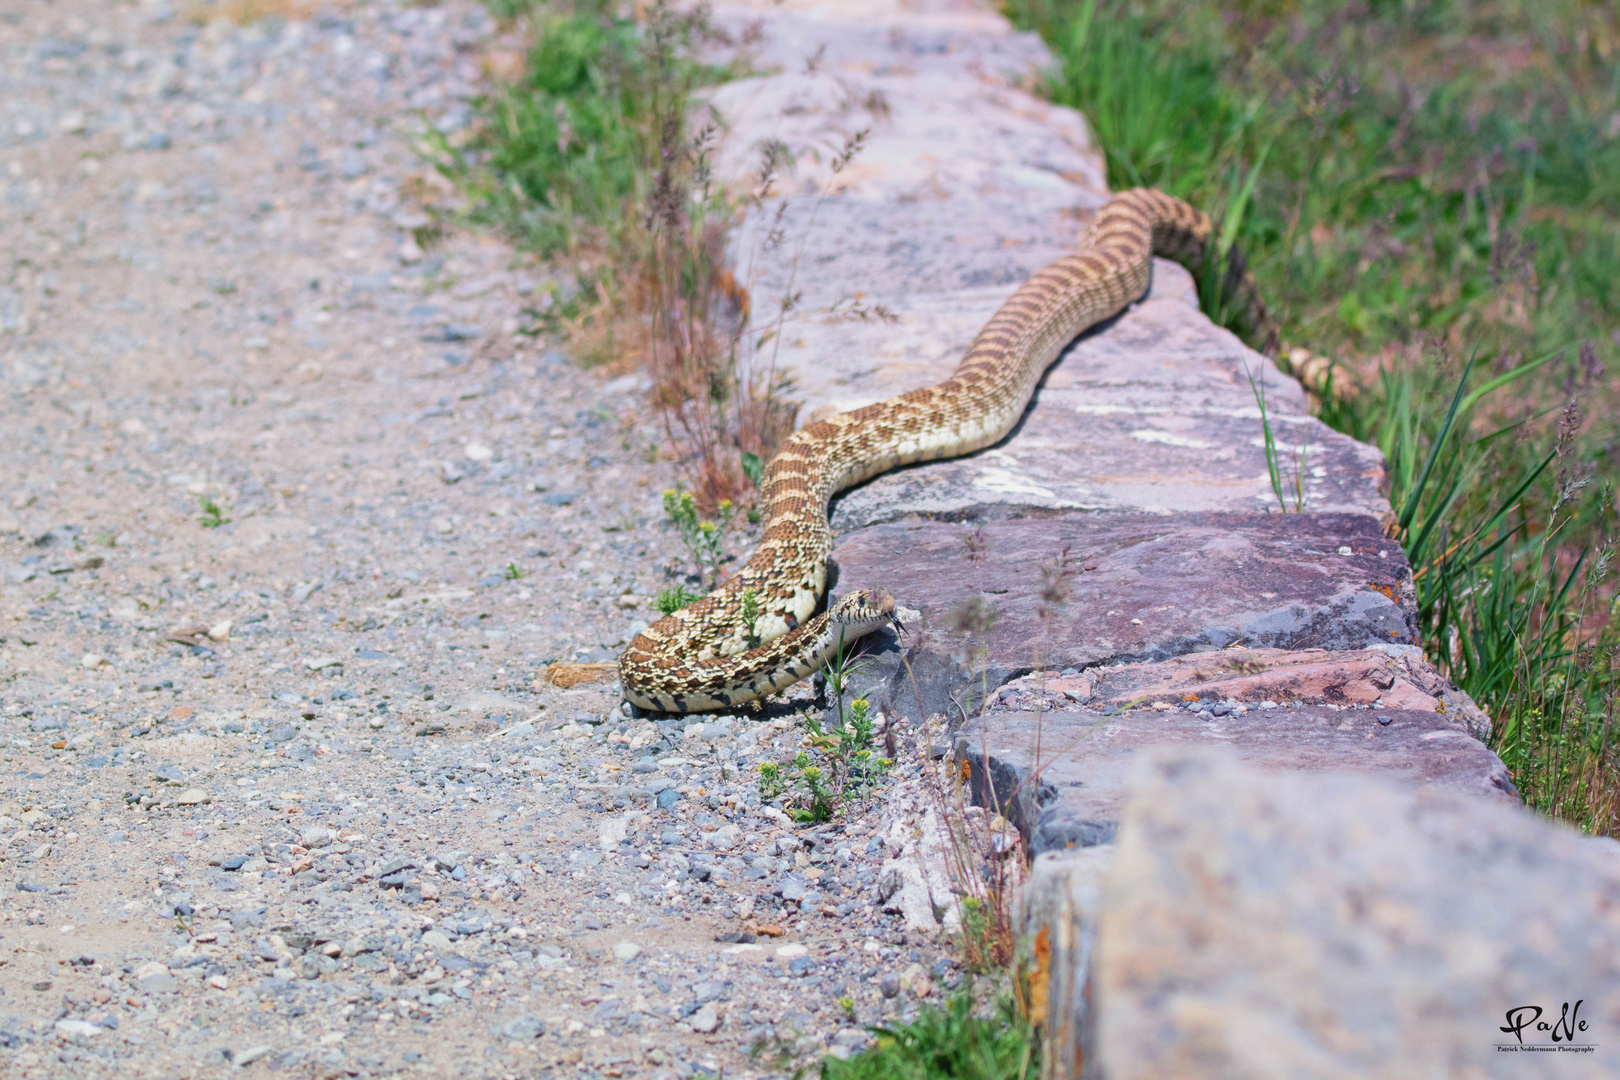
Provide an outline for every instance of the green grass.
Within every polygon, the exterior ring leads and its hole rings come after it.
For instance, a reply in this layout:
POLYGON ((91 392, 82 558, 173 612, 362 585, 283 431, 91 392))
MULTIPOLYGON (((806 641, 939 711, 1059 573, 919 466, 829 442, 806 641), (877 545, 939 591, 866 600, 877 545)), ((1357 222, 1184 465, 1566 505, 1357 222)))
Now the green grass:
POLYGON ((733 280, 725 259, 727 232, 748 199, 714 182, 709 163, 720 128, 695 100, 695 91, 734 76, 745 58, 714 64, 725 43, 708 22, 706 8, 656 0, 631 8, 601 0, 488 0, 492 12, 530 45, 521 72, 498 82, 477 102, 475 123, 458 132, 427 131, 418 149, 458 189, 464 208, 453 215, 498 230, 578 283, 576 289, 559 287, 527 313, 527 332, 557 339, 582 366, 640 367, 653 377, 652 400, 701 510, 715 516, 728 504, 757 519, 747 503, 776 440, 791 427, 791 413, 772 403, 773 388, 755 386, 738 362, 748 311, 747 291, 733 280))
MULTIPOLYGON (((1493 742, 1531 805, 1594 831, 1616 831, 1616 623, 1608 538, 1616 529, 1612 480, 1620 447, 1620 395, 1605 372, 1620 355, 1620 8, 1565 0, 1537 3, 1386 0, 1355 6, 1324 0, 1262 0, 1123 3, 1113 0, 1014 0, 1013 16, 1044 33, 1059 63, 1046 80, 1050 97, 1086 113, 1116 188, 1153 184, 1202 206, 1247 257, 1285 342, 1332 356, 1343 365, 1321 414, 1333 427, 1380 446, 1391 464, 1389 495, 1416 578, 1420 619, 1428 654, 1496 719, 1493 742)), ((1231 322, 1206 273, 1200 287, 1213 317, 1231 322)))
POLYGON ((224 509, 214 500, 206 495, 198 496, 198 505, 202 512, 197 521, 205 528, 218 528, 230 523, 232 519, 224 515, 224 509))
POLYGON ((821 1080, 1024 1080, 1040 1075, 1038 1044, 1031 1026, 1018 1018, 1017 1011, 1009 1001, 1002 1001, 994 1015, 976 1014, 972 992, 963 989, 940 1006, 922 1008, 913 1022, 872 1028, 875 1045, 845 1061, 827 1057, 821 1065, 821 1080))
POLYGON ((523 245, 546 257, 614 246, 641 225, 660 166, 662 128, 669 116, 683 117, 693 88, 724 78, 724 72, 693 61, 690 45, 703 31, 701 22, 652 5, 643 24, 616 15, 610 4, 582 3, 565 8, 517 0, 493 0, 490 10, 500 18, 525 18, 531 44, 523 74, 477 101, 480 122, 461 140, 430 136, 427 151, 443 172, 473 199, 476 217, 505 231, 523 245))
POLYGON ((1235 237, 1258 264, 1257 275, 1289 334, 1325 351, 1372 353, 1424 331, 1485 350, 1559 347, 1590 339, 1612 357, 1620 312, 1615 273, 1620 266, 1620 68, 1620 18, 1611 4, 1376 3, 1358 17, 1342 2, 1094 4, 1077 0, 1020 0, 1024 21, 1042 27, 1060 59, 1050 96, 1084 111, 1096 130, 1114 186, 1151 184, 1198 202, 1219 219, 1251 171, 1263 161, 1253 200, 1235 237))
POLYGON ((599 240, 619 225, 624 206, 639 194, 650 152, 646 132, 653 103, 642 89, 648 62, 631 23, 587 10, 574 15, 537 14, 524 75, 478 102, 483 123, 457 146, 441 139, 434 148, 441 169, 476 198, 478 216, 500 227, 544 256, 572 252, 588 237, 599 240))

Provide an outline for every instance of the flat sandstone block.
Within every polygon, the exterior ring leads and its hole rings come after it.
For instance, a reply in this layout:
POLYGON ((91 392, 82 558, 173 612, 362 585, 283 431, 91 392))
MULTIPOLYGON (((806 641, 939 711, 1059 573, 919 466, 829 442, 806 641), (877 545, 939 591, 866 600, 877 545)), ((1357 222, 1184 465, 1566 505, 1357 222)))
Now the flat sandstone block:
POLYGON ((968 650, 983 650, 990 687, 1040 665, 1052 671, 1125 661, 1150 661, 1234 645, 1289 649, 1361 649, 1375 645, 1413 645, 1410 573, 1398 543, 1384 539, 1375 519, 1363 515, 1083 514, 1073 513, 977 523, 910 521, 875 525, 845 534, 835 550, 839 592, 872 587, 887 588, 907 611, 904 637, 873 636, 875 653, 860 681, 863 694, 881 681, 893 708, 924 714, 955 711, 950 699, 982 683, 968 650), (1066 551, 1073 573, 1069 598, 1054 610, 1049 625, 1041 618, 1042 569, 1066 551), (985 632, 966 638, 952 628, 975 595, 996 608, 996 622, 985 632))
MULTIPOLYGON (((1383 520, 1390 511, 1379 489, 1385 470, 1379 451, 1332 430, 1306 413, 1300 386, 1201 313, 1191 277, 1182 267, 1159 258, 1149 293, 1142 302, 1079 338, 1050 370, 1017 428, 1000 444, 967 457, 918 465, 885 474, 838 499, 832 521, 839 532, 912 514, 972 518, 1023 507, 1150 512, 1277 512, 1281 509, 1359 513, 1383 520), (1250 378, 1266 384, 1267 416, 1285 479, 1282 505, 1270 484, 1261 414, 1250 378)), ((950 375, 950 364, 913 384, 926 385, 950 375)))
POLYGON ((1034 854, 1113 841, 1127 799, 1127 780, 1146 749, 1166 745, 1219 746, 1262 774, 1283 774, 1294 771, 1366 773, 1509 805, 1518 805, 1518 795, 1502 762, 1459 721, 1433 711, 1404 708, 1342 708, 1315 704, 1234 710, 1223 715, 1146 707, 1104 711, 1078 707, 1037 712, 1004 712, 993 709, 963 726, 956 736, 956 755, 969 762, 974 803, 998 808, 1026 837, 1034 854))
POLYGON ((729 245, 737 280, 749 292, 756 331, 772 324, 785 297, 793 297, 793 315, 759 353, 744 358, 765 383, 786 375, 801 423, 941 380, 954 366, 973 335, 1023 280, 1074 247, 1084 216, 1107 199, 1104 162, 1078 112, 1040 100, 1028 88, 1052 59, 1036 34, 1018 32, 989 5, 844 4, 720 5, 714 16, 741 38, 755 25, 752 69, 761 74, 715 87, 709 98, 724 134, 715 157, 715 177, 735 190, 755 192, 765 147, 786 148, 768 200, 742 220, 729 245), (835 175, 832 162, 859 132, 865 143, 835 175))
POLYGON ((1258 772, 1217 751, 1180 748, 1143 758, 1129 785, 1120 836, 1104 888, 1092 981, 1101 1069, 1111 1080, 1501 1077, 1617 1077, 1620 1071, 1620 869, 1613 842, 1592 840, 1524 812, 1432 788, 1417 790, 1365 776, 1258 772), (1538 1007, 1549 1030, 1502 1031, 1521 1007, 1538 1007), (1553 1026, 1576 1001, 1586 1029, 1554 1044, 1553 1026))
MULTIPOLYGON (((1082 683, 1066 696, 1098 708, 1109 706, 1118 709, 1161 703, 1180 705, 1188 702, 1293 703, 1371 706, 1439 712, 1463 724, 1472 735, 1484 742, 1490 735, 1490 722, 1469 697, 1427 663, 1420 650, 1412 647, 1381 646, 1359 651, 1240 649, 1196 653, 1157 663, 1120 665, 1091 669, 1077 677, 1082 683)), ((1017 688, 1032 684, 1038 689, 1070 681, 1035 673, 1019 681, 1017 688)))

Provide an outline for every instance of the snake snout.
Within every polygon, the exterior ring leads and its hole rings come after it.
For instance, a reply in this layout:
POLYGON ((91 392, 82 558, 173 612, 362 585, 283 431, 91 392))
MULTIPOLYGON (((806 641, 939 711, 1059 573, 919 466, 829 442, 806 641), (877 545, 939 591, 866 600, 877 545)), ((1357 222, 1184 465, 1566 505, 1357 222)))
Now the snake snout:
POLYGON ((865 633, 880 626, 898 622, 895 613, 896 607, 892 596, 885 590, 873 589, 851 593, 835 603, 829 613, 834 623, 849 626, 861 626, 860 632, 865 633))
POLYGON ((888 591, 881 589, 873 589, 869 595, 870 601, 880 615, 886 617, 892 625, 903 632, 905 627, 898 615, 896 601, 888 591))

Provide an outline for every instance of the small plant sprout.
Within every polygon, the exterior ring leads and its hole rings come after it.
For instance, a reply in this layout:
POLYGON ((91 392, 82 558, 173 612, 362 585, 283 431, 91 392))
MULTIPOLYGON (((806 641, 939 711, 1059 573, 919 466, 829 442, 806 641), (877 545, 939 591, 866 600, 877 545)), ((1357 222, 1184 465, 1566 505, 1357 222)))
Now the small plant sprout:
POLYGON ((756 487, 762 486, 764 475, 764 463, 760 455, 749 451, 743 451, 740 456, 740 467, 752 484, 756 487))
POLYGON ((803 793, 802 804, 789 811, 800 823, 823 822, 831 819, 834 811, 832 794, 823 779, 822 770, 807 753, 801 752, 793 761, 794 774, 803 793))
POLYGON ((1042 1075, 1038 1035, 1012 994, 996 994, 989 1009, 982 1008, 973 986, 967 983, 938 1006, 923 1007, 910 1022, 896 1021, 869 1029, 876 1038, 873 1047, 844 1061, 831 1056, 823 1059, 819 1080, 1031 1080, 1042 1075))
POLYGON ((767 762, 759 765, 758 770, 760 778, 758 788, 761 800, 767 803, 773 802, 781 797, 788 789, 788 783, 781 767, 777 763, 767 762))
POLYGON ((1299 455, 1288 476, 1284 477, 1281 452, 1270 420, 1263 369, 1259 378, 1245 366, 1245 371, 1259 411, 1268 475, 1273 492, 1283 513, 1303 513, 1306 498, 1304 487, 1307 465, 1308 440, 1302 438, 1298 451, 1299 455), (1288 504, 1292 496, 1292 507, 1288 504))
POLYGON ((850 720, 830 728, 808 713, 801 719, 805 747, 787 766, 766 762, 759 766, 761 799, 768 802, 785 798, 787 813, 802 823, 826 822, 836 816, 845 806, 868 796, 892 767, 892 761, 877 754, 875 719, 867 699, 855 699, 850 705, 850 720))
POLYGON ((509 562, 503 573, 503 577, 507 580, 519 580, 527 576, 526 572, 514 562, 509 562))
POLYGON ((225 517, 223 509, 214 499, 207 495, 199 495, 197 501, 202 513, 198 518, 199 524, 208 529, 218 528, 229 523, 232 519, 225 517))
POLYGON ((700 578, 710 589, 718 584, 725 536, 736 513, 736 507, 729 499, 720 501, 713 519, 701 517, 692 492, 667 489, 662 497, 666 516, 675 527, 694 564, 700 578))
POLYGON ((654 606, 663 615, 668 615, 680 610, 702 598, 702 594, 687 591, 684 585, 677 584, 667 589, 661 590, 655 597, 654 606))
POLYGON ((756 592, 751 588, 745 588, 742 593, 741 600, 741 614, 746 626, 746 641, 749 649, 757 648, 761 643, 757 628, 757 624, 761 613, 756 592))

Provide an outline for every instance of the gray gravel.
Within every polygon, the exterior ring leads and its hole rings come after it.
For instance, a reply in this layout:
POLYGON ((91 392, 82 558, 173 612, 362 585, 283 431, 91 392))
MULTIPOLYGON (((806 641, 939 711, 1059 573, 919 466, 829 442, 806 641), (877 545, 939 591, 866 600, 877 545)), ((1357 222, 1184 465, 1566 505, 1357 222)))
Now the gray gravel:
POLYGON ((635 380, 583 373, 543 342, 514 331, 562 282, 487 237, 455 236, 428 252, 417 241, 424 201, 448 197, 407 146, 419 111, 449 130, 463 123, 493 25, 477 6, 357 2, 302 20, 191 22, 179 5, 61 0, 0 17, 0 247, 0 719, 0 1072, 8 1076, 207 1075, 242 1066, 304 1075, 438 1075, 765 1076, 862 1045, 861 1024, 915 1010, 918 997, 959 977, 936 945, 881 909, 877 883, 889 830, 875 808, 808 832, 758 802, 754 765, 792 756, 800 735, 783 715, 649 723, 624 716, 612 683, 558 689, 542 677, 552 661, 605 661, 652 614, 650 597, 685 572, 659 512, 659 492, 675 479, 635 380), (213 499, 229 522, 207 528, 198 499, 213 499))

